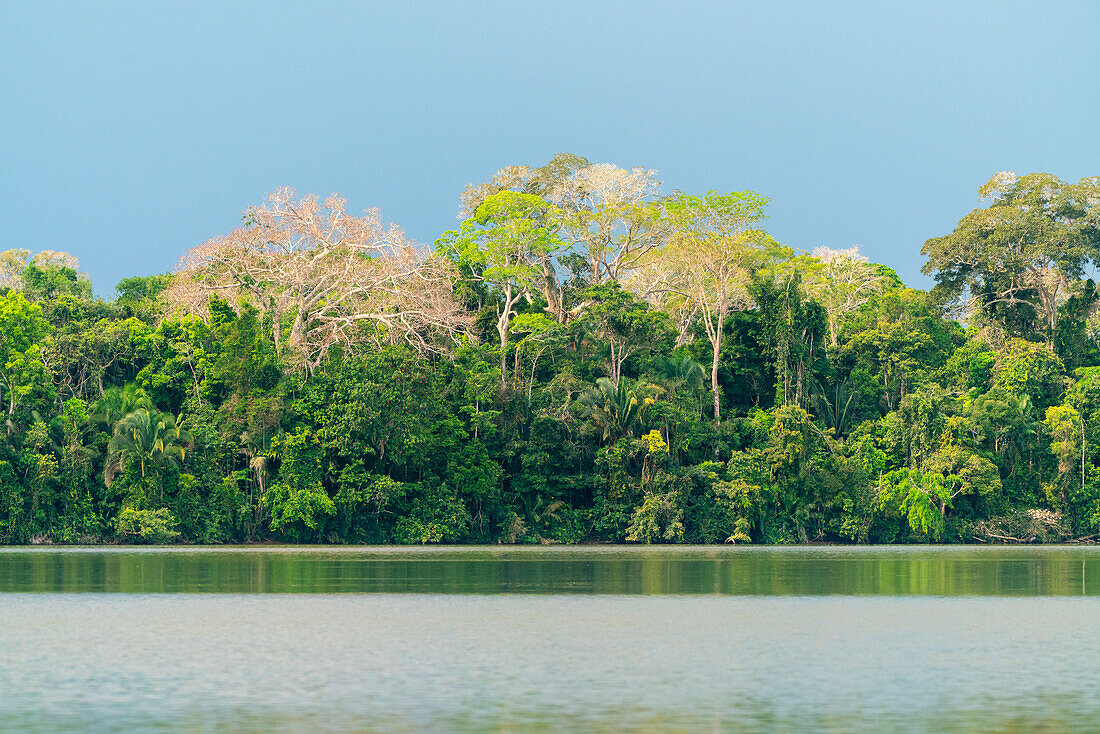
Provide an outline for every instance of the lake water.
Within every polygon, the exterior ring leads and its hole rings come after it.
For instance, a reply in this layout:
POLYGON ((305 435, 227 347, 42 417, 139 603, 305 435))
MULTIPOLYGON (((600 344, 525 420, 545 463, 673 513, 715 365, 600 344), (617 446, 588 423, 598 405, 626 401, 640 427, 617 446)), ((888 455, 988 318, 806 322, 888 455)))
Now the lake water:
POLYGON ((15 731, 639 731, 1082 731, 1100 728, 1100 548, 745 548, 247 548, 212 549, 0 549, 0 729, 15 731))

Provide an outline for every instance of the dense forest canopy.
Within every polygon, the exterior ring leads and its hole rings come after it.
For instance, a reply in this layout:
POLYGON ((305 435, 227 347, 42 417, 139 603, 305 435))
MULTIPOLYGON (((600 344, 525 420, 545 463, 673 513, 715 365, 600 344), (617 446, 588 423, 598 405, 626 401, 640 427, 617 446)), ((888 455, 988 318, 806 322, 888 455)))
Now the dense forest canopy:
POLYGON ((767 234, 767 198, 751 191, 663 192, 655 171, 596 163, 562 153, 543 166, 514 165, 460 193, 460 223, 430 247, 413 242, 374 210, 355 215, 338 196, 321 199, 282 189, 245 211, 241 227, 186 252, 175 273, 123 279, 112 302, 96 299, 75 258, 64 252, 13 249, 0 253, 0 542, 250 542, 447 543, 614 542, 753 543, 1033 542, 1100 538, 1100 295, 1088 274, 1100 255, 1100 177, 1069 184, 1049 174, 997 174, 979 190, 982 205, 924 245, 932 291, 908 289, 888 266, 872 263, 855 248, 802 251, 767 234))

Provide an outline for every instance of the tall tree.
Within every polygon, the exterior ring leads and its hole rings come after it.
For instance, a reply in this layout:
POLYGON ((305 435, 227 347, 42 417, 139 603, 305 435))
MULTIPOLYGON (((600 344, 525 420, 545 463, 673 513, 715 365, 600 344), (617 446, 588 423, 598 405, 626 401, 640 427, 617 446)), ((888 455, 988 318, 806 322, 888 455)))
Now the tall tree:
POLYGON ((6 288, 12 290, 20 290, 22 283, 22 274, 29 262, 32 252, 27 249, 16 248, 0 251, 0 288, 6 288))
POLYGON ((712 347, 711 382, 715 420, 719 420, 721 396, 718 375, 719 357, 723 339, 724 321, 734 307, 748 303, 747 285, 751 271, 775 259, 782 248, 757 226, 765 217, 764 209, 769 199, 750 191, 723 194, 713 191, 703 196, 680 194, 670 198, 664 206, 671 229, 669 242, 648 257, 648 268, 663 272, 663 277, 645 280, 660 282, 659 290, 676 294, 694 305, 712 347))
POLYGON ((609 281, 619 282, 640 266, 646 255, 666 242, 670 232, 669 221, 664 215, 659 194, 660 184, 654 171, 641 168, 622 169, 610 164, 596 164, 579 169, 566 179, 555 196, 555 202, 567 213, 563 220, 563 230, 575 249, 587 262, 589 282, 596 285, 609 281))
POLYGON ((64 251, 44 250, 34 254, 28 249, 10 249, 0 252, 0 288, 23 291, 31 300, 51 300, 63 294, 70 294, 83 299, 90 299, 92 294, 91 283, 87 275, 78 272, 80 265, 76 257, 64 251))
POLYGON ((540 167, 525 165, 514 165, 501 168, 488 182, 467 185, 460 195, 461 217, 471 217, 482 203, 492 195, 505 191, 536 195, 553 202, 559 201, 567 180, 577 172, 589 166, 589 161, 582 156, 566 153, 558 153, 547 163, 540 167))
POLYGON ((638 167, 624 169, 611 164, 591 164, 585 157, 560 152, 542 167, 510 166, 499 170, 488 183, 467 186, 461 196, 464 215, 470 216, 490 197, 503 191, 537 195, 559 208, 562 215, 558 221, 563 239, 567 242, 570 258, 584 266, 569 266, 589 284, 597 285, 609 281, 621 281, 640 265, 646 254, 666 242, 669 227, 661 206, 660 184, 655 171, 638 167))
POLYGON ((801 406, 813 380, 813 363, 817 346, 823 339, 827 320, 823 307, 817 302, 803 298, 800 271, 787 268, 774 279, 757 275, 749 287, 765 326, 766 342, 775 360, 777 398, 781 405, 801 406))
POLYGON ((500 191, 489 196, 477 208, 473 216, 464 221, 459 230, 446 233, 439 243, 440 249, 456 261, 466 276, 495 285, 500 289, 502 302, 496 323, 499 338, 502 381, 506 376, 505 364, 510 323, 522 298, 533 300, 533 294, 541 294, 547 299, 547 311, 559 321, 564 320, 561 293, 553 258, 563 250, 564 244, 557 233, 560 226, 560 211, 537 195, 500 191))
POLYGON ((982 199, 992 199, 990 205, 967 214, 949 235, 928 239, 921 252, 929 258, 921 272, 935 274, 937 284, 933 291, 945 301, 960 304, 970 316, 980 315, 1010 325, 1014 319, 1035 320, 1038 331, 1050 342, 1055 336, 1061 307, 1080 287, 1084 265, 1100 257, 1100 177, 1085 178, 1076 184, 1069 184, 1048 173, 1033 173, 1021 177, 1011 172, 1000 172, 977 191, 982 199))

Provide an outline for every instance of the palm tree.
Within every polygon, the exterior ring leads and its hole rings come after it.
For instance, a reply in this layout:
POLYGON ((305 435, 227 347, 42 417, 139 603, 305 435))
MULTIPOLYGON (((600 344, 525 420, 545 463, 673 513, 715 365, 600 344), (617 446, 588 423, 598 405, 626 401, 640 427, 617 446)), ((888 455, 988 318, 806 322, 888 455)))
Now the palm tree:
POLYGON ((647 384, 635 384, 625 378, 620 380, 617 387, 610 378, 598 378, 595 387, 587 390, 578 397, 578 401, 584 408, 595 424, 602 429, 602 440, 606 441, 612 437, 616 438, 633 434, 634 425, 638 422, 646 400, 656 392, 656 388, 647 384))
POLYGON ((817 415, 822 419, 826 426, 833 429, 836 437, 842 437, 848 420, 850 407, 857 394, 850 384, 848 377, 836 382, 832 390, 827 389, 821 382, 815 380, 811 383, 814 390, 813 397, 817 415))
POLYGON ((100 400, 95 403, 90 418, 93 422, 102 424, 109 427, 113 425, 126 415, 142 407, 151 412, 156 410, 152 400, 146 391, 135 383, 130 383, 122 387, 111 387, 104 391, 100 400))
POLYGON ((707 385, 706 368, 689 355, 684 355, 680 357, 668 356, 658 356, 653 361, 653 367, 663 383, 669 388, 669 392, 674 395, 680 390, 684 390, 694 403, 694 407, 701 413, 703 409, 702 397, 707 385))
POLYGON ((155 413, 143 406, 128 413, 114 425, 114 434, 108 446, 108 458, 104 476, 106 484, 109 488, 115 476, 129 464, 135 464, 140 467, 141 478, 145 479, 148 470, 156 471, 160 468, 170 466, 177 467, 186 457, 187 450, 193 445, 190 433, 181 427, 177 418, 168 413, 155 413))
POLYGON ((658 356, 653 360, 653 364, 657 371, 668 381, 678 387, 683 387, 691 391, 702 390, 705 386, 706 377, 704 366, 687 354, 680 357, 668 356, 658 356))

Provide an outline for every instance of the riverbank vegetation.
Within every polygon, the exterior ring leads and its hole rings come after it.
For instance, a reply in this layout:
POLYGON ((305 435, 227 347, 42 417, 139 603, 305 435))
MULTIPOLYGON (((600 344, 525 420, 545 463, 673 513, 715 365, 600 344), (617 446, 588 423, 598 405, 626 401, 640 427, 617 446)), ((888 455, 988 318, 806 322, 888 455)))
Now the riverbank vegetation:
POLYGON ((531 543, 535 542, 748 543, 1042 542, 1094 538, 1100 528, 1100 295, 1088 274, 1100 255, 1100 177, 1069 184, 1049 174, 996 174, 979 192, 982 204, 947 233, 931 233, 922 250, 936 285, 928 292, 906 287, 890 267, 870 262, 856 248, 799 250, 767 234, 767 198, 750 191, 665 194, 654 173, 559 155, 544 166, 512 166, 460 194, 461 220, 429 248, 412 241, 375 211, 355 214, 341 201, 279 191, 245 211, 241 228, 191 249, 173 274, 123 279, 110 303, 95 297, 75 258, 63 252, 14 249, 0 255, 0 543, 157 542, 531 543))

